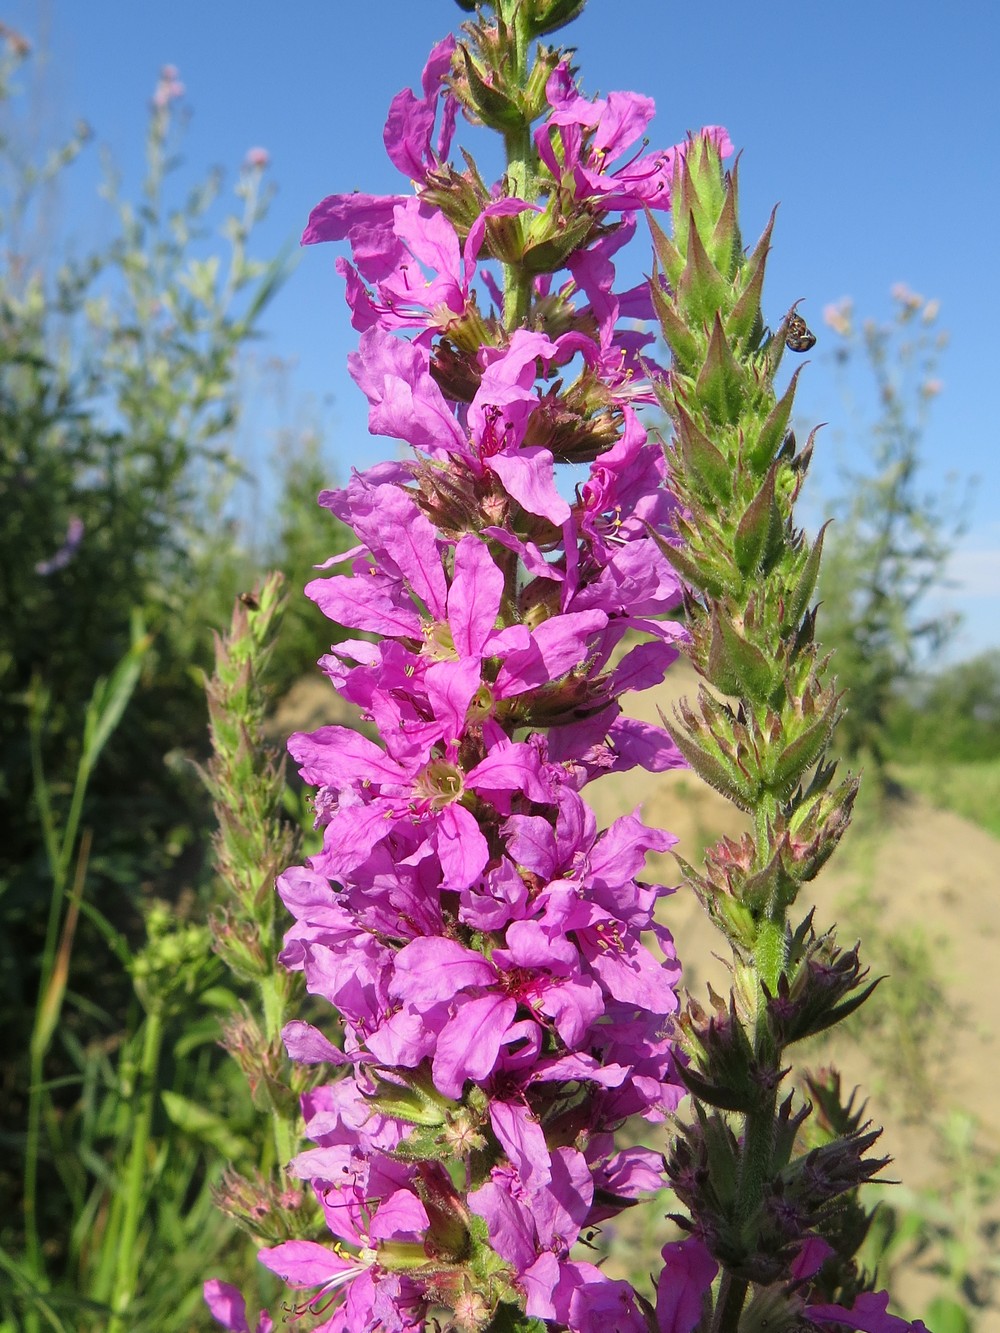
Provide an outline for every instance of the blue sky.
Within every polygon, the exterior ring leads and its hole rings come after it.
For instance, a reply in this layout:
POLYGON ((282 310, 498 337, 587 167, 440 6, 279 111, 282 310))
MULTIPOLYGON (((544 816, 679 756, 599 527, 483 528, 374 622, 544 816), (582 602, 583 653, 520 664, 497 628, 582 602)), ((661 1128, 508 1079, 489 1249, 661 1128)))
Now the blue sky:
MULTIPOLYGON (((832 491, 837 457, 863 466, 864 440, 853 428, 832 368, 833 337, 820 328, 823 305, 849 294, 860 314, 889 318, 891 284, 901 282, 942 302, 941 323, 952 335, 939 370, 945 387, 934 408, 925 441, 927 491, 942 492, 949 474, 976 479, 965 531, 950 570, 958 585, 947 597, 967 618, 950 654, 954 658, 1000 642, 1000 433, 990 397, 998 378, 1000 277, 992 231, 1000 194, 992 157, 1000 124, 994 67, 1000 47, 1000 11, 989 0, 968 0, 950 12, 922 0, 843 0, 833 6, 774 0, 764 5, 671 5, 662 0, 590 0, 583 18, 557 36, 576 49, 584 87, 591 93, 627 87, 655 97, 654 144, 669 145, 704 123, 723 123, 742 151, 742 214, 747 241, 755 238, 775 201, 781 203, 765 303, 773 323, 796 298, 820 339, 799 392, 800 419, 831 423, 819 444, 818 488, 832 491)), ((267 148, 278 193, 259 240, 264 255, 296 240, 311 206, 326 194, 351 190, 397 192, 402 182, 382 150, 381 133, 389 100, 403 85, 417 85, 426 51, 463 17, 453 0, 298 0, 282 9, 261 0, 171 0, 170 4, 115 0, 7 0, 1 16, 45 52, 45 116, 54 131, 83 115, 132 183, 141 170, 146 108, 162 64, 178 66, 192 112, 183 155, 193 178, 215 163, 234 171, 251 145, 267 148)), ((353 339, 329 247, 309 249, 267 315, 265 352, 292 362, 291 391, 323 412, 332 471, 371 464, 396 446, 367 436, 365 405, 343 365, 353 339)), ((97 195, 99 155, 91 150, 72 170, 60 203, 63 229, 84 245, 108 225, 97 195)), ((634 279, 648 265, 644 247, 636 244, 634 279)))

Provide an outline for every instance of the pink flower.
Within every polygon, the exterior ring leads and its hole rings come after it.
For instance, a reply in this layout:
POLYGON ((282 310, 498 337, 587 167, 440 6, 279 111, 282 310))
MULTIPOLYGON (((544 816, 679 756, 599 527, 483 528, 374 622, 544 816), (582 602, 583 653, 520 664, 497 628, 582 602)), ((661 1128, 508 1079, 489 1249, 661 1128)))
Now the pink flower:
POLYGON ((331 1248, 307 1241, 290 1241, 258 1252, 261 1262, 295 1288, 317 1288, 315 1294, 294 1308, 293 1313, 323 1315, 332 1310, 329 1320, 313 1327, 313 1333, 418 1333, 425 1328, 424 1303, 408 1280, 393 1273, 384 1273, 376 1267, 376 1251, 364 1248, 355 1258, 338 1248, 331 1248))
POLYGON ((247 1320, 245 1300, 241 1293, 232 1285, 216 1279, 212 1279, 205 1282, 203 1289, 204 1299, 214 1319, 224 1328, 233 1333, 272 1333, 274 1325, 270 1315, 265 1311, 260 1314, 252 1331, 247 1320))
POLYGON ((411 180, 421 182, 426 180, 429 172, 440 166, 449 153, 457 112, 457 103, 444 82, 450 70, 452 55, 456 46, 455 38, 450 34, 432 49, 422 73, 423 98, 419 98, 408 89, 404 89, 392 101, 384 131, 383 139, 389 159, 411 180), (442 124, 432 148, 433 132, 439 99, 443 102, 442 124))
POLYGON ((35 566, 35 574, 45 577, 69 565, 82 543, 85 531, 84 521, 76 515, 69 519, 66 535, 61 548, 47 559, 37 562, 35 566))

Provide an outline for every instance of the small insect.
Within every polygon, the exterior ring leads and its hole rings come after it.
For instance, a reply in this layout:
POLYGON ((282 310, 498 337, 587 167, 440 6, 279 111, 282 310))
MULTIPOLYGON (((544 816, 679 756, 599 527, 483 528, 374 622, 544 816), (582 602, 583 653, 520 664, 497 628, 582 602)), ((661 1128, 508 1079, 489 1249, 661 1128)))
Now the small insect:
POLYGON ((255 611, 260 609, 260 603, 256 596, 252 593, 246 592, 239 593, 239 601, 250 610, 255 611))
POLYGON ((817 340, 815 335, 809 330, 804 319, 799 314, 793 314, 789 320, 785 341, 787 349, 799 353, 804 353, 810 350, 815 344, 817 340))

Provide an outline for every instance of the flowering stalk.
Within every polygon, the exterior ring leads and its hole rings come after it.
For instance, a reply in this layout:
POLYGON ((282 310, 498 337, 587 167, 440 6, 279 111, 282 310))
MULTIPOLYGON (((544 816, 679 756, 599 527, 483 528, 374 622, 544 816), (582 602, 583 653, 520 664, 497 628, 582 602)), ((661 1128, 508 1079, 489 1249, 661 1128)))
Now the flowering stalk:
MULTIPOLYGON (((682 1071, 671 1032, 678 1006, 673 942, 653 911, 669 890, 639 880, 647 851, 666 851, 676 840, 628 815, 602 831, 579 793, 592 778, 640 765, 652 773, 683 764, 691 739, 623 716, 622 695, 659 683, 689 633, 672 619, 694 549, 690 497, 671 493, 665 459, 636 416, 664 374, 640 356, 652 337, 633 328, 664 302, 663 284, 616 292, 613 256, 632 236, 639 210, 667 210, 677 181, 689 205, 687 155, 717 163, 731 148, 722 129, 661 153, 634 152, 654 111, 651 101, 628 92, 590 101, 577 90, 567 53, 534 43, 578 14, 583 0, 500 0, 431 52, 418 96, 407 89, 393 100, 384 136, 388 155, 416 188, 403 196, 331 195, 312 212, 304 241, 350 241, 353 261, 337 260, 361 346, 348 365, 370 403, 369 428, 412 445, 413 460, 382 463, 319 500, 356 532, 359 544, 306 589, 330 619, 357 632, 320 661, 335 687, 378 729, 376 741, 336 725, 291 737, 288 747, 315 794, 323 850, 277 880, 294 922, 280 958, 340 1014, 337 1025, 290 1021, 283 1033, 291 1057, 340 1075, 302 1097, 309 1148, 289 1168, 314 1188, 333 1246, 304 1229, 260 1254, 265 1264, 307 1295, 292 1310, 325 1330, 540 1330, 690 1333, 716 1269, 701 1235, 666 1250, 655 1303, 572 1253, 576 1240, 663 1184, 662 1158, 646 1148, 618 1149, 613 1134, 632 1115, 663 1122, 697 1079, 714 1088, 717 1070, 690 1054, 682 1071), (488 188, 470 155, 461 173, 446 161, 459 111, 502 134, 509 159, 504 179, 488 188), (570 502, 555 483, 556 462, 589 469, 570 502)), ((741 1082, 750 1148, 738 1213, 753 1215, 765 1181, 763 1136, 774 1129, 773 1095, 741 1082)), ((780 991, 782 916, 769 899, 741 959, 747 982, 780 991)), ((218 1322, 246 1332, 251 1326, 240 1294, 215 1281, 205 1291, 218 1322)), ((755 1043, 770 1055, 765 992, 752 990, 755 1043)), ((771 527, 752 518, 742 540, 770 557, 771 527)), ((785 790, 775 779, 774 801, 759 813, 762 834, 780 818, 785 790)), ((776 1279, 808 1261, 785 1243, 776 1279)), ((789 849, 811 837, 808 816, 787 832, 789 849)), ((725 363, 708 388, 725 396, 731 372, 725 363)), ((777 709, 783 686, 775 673, 767 699, 777 709)), ((826 811, 826 786, 817 786, 812 811, 826 811)), ((681 1036, 693 1048, 699 1035, 690 1018, 681 1036)), ((676 1168, 678 1194, 693 1194, 676 1168)))
POLYGON ((681 862, 687 880, 730 945, 734 986, 728 1005, 714 996, 711 1016, 692 998, 680 1022, 696 1119, 673 1145, 667 1170, 692 1219, 684 1223, 723 1270, 714 1300, 705 1293, 705 1325, 717 1333, 735 1333, 749 1310, 775 1321, 818 1316, 809 1296, 822 1244, 826 1285, 850 1301, 866 1286, 850 1265, 865 1225, 837 1255, 828 1243, 854 1192, 886 1164, 869 1153, 879 1134, 839 1101, 839 1083, 813 1081, 810 1092, 826 1123, 814 1129, 806 1122, 811 1107, 778 1100, 789 1045, 829 1028, 859 1007, 874 989, 857 956, 813 928, 813 914, 792 916, 802 887, 818 874, 846 830, 858 785, 854 776, 837 782, 827 751, 841 701, 815 639, 816 611, 812 604, 824 534, 809 544, 791 514, 812 454, 815 431, 800 451, 790 427, 798 370, 779 396, 774 382, 785 348, 806 351, 814 340, 793 307, 773 334, 764 326, 760 297, 775 215, 750 254, 743 251, 737 215, 737 171, 725 174, 716 145, 703 137, 686 152, 675 182, 673 239, 652 222, 659 271, 651 287, 672 366, 657 395, 674 428, 668 452, 673 489, 685 510, 675 523, 683 545, 660 547, 685 582, 691 641, 685 648, 703 681, 696 705, 682 700, 670 733, 694 769, 752 819, 753 831, 737 843, 725 838, 708 852, 703 872, 681 862))
MULTIPOLYGON (((209 921, 213 949, 239 981, 255 990, 260 1017, 247 1008, 227 1025, 223 1043, 245 1072, 256 1105, 267 1114, 274 1147, 261 1162, 266 1170, 275 1161, 283 1167, 300 1144, 299 1117, 281 1042, 281 1030, 302 1001, 301 978, 279 965, 273 881, 281 869, 300 849, 292 824, 283 815, 284 764, 264 740, 263 725, 267 700, 263 680, 287 599, 281 574, 274 572, 236 602, 228 635, 216 637, 215 672, 206 683, 212 755, 203 778, 214 800, 216 869, 225 892, 222 904, 209 921)), ((238 1216, 236 1180, 231 1175, 224 1193, 223 1206, 238 1216)))

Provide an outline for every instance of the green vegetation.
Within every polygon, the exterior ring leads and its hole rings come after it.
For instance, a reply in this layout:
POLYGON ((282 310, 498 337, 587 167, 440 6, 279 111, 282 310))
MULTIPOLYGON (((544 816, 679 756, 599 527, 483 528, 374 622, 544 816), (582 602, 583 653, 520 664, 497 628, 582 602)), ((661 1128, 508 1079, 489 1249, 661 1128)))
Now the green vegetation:
POLYGON ((918 793, 937 808, 951 811, 975 824, 1000 840, 1000 757, 991 761, 963 763, 926 761, 922 763, 891 765, 890 772, 905 790, 918 793))
MULTIPOLYGON (((276 1151, 239 1066, 218 1045, 238 1049, 254 988, 226 977, 213 936, 232 919, 226 883, 212 868, 212 804, 198 773, 209 753, 204 674, 212 664, 212 633, 227 625, 235 596, 255 584, 266 559, 301 584, 317 550, 330 554, 344 538, 335 521, 314 503, 323 471, 315 438, 283 441, 284 488, 274 529, 257 541, 231 520, 233 491, 243 479, 236 448, 243 403, 240 367, 288 267, 285 256, 254 257, 255 234, 269 200, 265 161, 258 153, 241 165, 228 204, 221 175, 211 172, 194 191, 178 191, 179 89, 175 71, 165 70, 153 98, 146 139, 146 174, 134 196, 110 173, 106 191, 114 220, 103 248, 70 264, 41 218, 51 186, 89 144, 82 129, 38 164, 22 148, 17 110, 31 105, 29 48, 18 35, 0 26, 0 93, 7 129, 0 141, 0 553, 0 659, 0 1019, 6 1038, 0 1064, 5 1107, 0 1185, 0 1331, 173 1333, 211 1327, 199 1286, 215 1265, 253 1288, 264 1276, 216 1196, 234 1187, 226 1163, 250 1176, 270 1170, 276 1151)), ((299 597, 288 640, 270 664, 272 689, 285 689, 329 644, 299 597)), ((232 727, 263 709, 263 644, 255 639, 254 699, 239 689, 229 703, 232 727)), ((248 792, 254 764, 267 771, 275 759, 248 742, 239 756, 248 792)), ((277 628, 273 589, 266 625, 277 628)))
POLYGON ((874 391, 873 416, 856 413, 851 430, 865 442, 866 471, 843 469, 839 494, 831 508, 835 520, 827 532, 820 582, 825 647, 834 649, 838 684, 847 691, 848 709, 838 729, 837 743, 849 759, 870 760, 880 781, 886 772, 890 713, 902 687, 945 644, 956 622, 952 615, 928 611, 926 597, 943 583, 946 558, 961 527, 960 511, 920 487, 921 446, 929 409, 942 387, 936 375, 938 358, 948 336, 937 329, 938 305, 900 285, 893 288, 894 315, 887 325, 868 318, 856 326, 850 300, 827 313, 827 321, 840 338, 835 357, 842 368, 859 365, 866 392, 874 391))

